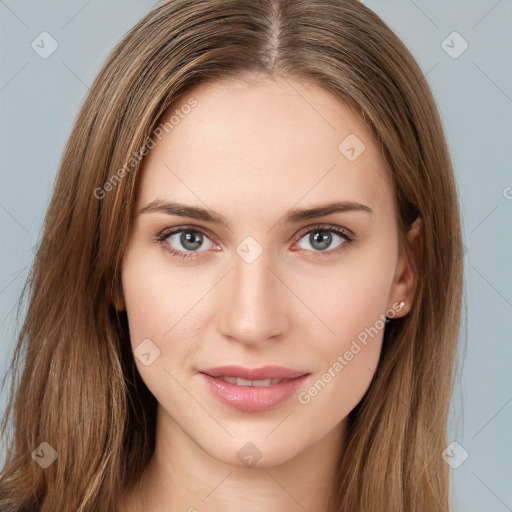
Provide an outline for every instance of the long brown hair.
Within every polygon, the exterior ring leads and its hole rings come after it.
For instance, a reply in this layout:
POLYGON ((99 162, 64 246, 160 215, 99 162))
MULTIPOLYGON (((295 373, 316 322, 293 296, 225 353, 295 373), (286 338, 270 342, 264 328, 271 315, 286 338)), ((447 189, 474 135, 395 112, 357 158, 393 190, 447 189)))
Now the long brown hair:
POLYGON ((366 122, 389 167, 389 179, 395 192, 401 250, 406 250, 405 235, 414 218, 422 218, 420 253, 415 263, 420 280, 412 309, 405 317, 391 320, 386 327, 380 363, 366 395, 349 416, 349 427, 331 500, 337 510, 348 512, 449 511, 449 472, 440 455, 446 446, 446 425, 453 384, 462 297, 462 241, 456 185, 438 111, 423 74, 403 43, 373 12, 355 0, 170 0, 156 6, 116 46, 95 80, 77 118, 62 159, 45 222, 44 235, 24 292, 29 291, 28 309, 11 364, 11 393, 1 432, 11 432, 0 482, 1 510, 80 511, 115 511, 122 489, 138 480, 154 450, 156 401, 142 381, 134 364, 125 313, 117 313, 111 302, 120 282, 120 265, 129 230, 140 161, 165 110, 199 83, 255 75, 292 77, 317 84, 354 108, 366 122), (32 453, 44 442, 54 448, 58 458, 46 469, 35 462, 32 453))

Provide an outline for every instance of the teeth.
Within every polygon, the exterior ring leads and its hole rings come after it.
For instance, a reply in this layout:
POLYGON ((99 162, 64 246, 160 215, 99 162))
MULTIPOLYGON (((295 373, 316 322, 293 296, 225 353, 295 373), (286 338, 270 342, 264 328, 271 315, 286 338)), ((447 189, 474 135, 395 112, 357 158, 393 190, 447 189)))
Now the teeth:
POLYGON ((240 378, 237 378, 236 383, 236 385, 241 386, 252 386, 257 382, 259 382, 260 383, 264 381, 253 381, 240 378))
POLYGON ((264 387, 277 384, 290 379, 276 379, 254 380, 249 380, 237 377, 222 376, 218 378, 235 385, 241 386, 264 387))

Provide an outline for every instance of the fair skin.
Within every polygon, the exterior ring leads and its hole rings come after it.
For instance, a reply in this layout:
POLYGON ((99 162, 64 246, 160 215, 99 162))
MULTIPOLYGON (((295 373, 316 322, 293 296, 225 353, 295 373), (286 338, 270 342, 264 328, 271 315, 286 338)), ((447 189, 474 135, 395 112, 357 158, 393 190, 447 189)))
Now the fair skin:
MULTIPOLYGON (((199 102, 149 153, 143 162, 133 223, 122 265, 122 294, 114 304, 127 312, 133 349, 148 338, 161 352, 148 366, 135 358, 140 375, 158 401, 156 448, 140 487, 126 493, 126 511, 231 512, 245 510, 326 512, 338 454, 342 453, 348 415, 366 393, 380 357, 383 331, 382 327, 340 371, 332 367, 366 328, 378 325, 381 315, 400 317, 410 310, 417 282, 409 260, 399 255, 395 207, 384 160, 363 121, 345 105, 318 86, 288 78, 264 79, 255 84, 242 81, 202 85, 185 95, 183 105, 191 95, 199 102), (330 367, 332 377, 320 392, 308 394, 310 401, 300 401, 297 394, 270 410, 254 412, 236 410, 213 397, 197 370, 231 364, 253 368, 276 365, 309 373, 300 390, 303 397, 330 367), (213 210, 228 220, 230 226, 159 211, 139 211, 157 199, 213 210), (332 213, 291 223, 277 223, 291 209, 304 209, 337 201, 353 201, 372 209, 332 213), (205 235, 192 231, 199 243, 184 245, 179 231, 159 243, 154 240, 164 229, 184 226, 202 229, 205 235), (366 145, 358 158, 350 161, 337 146, 351 133, 366 145), (250 264, 236 249, 249 235, 262 253, 250 264), (249 468, 237 454, 249 442, 258 450, 257 463, 249 468), (318 224, 343 228, 356 235, 353 243, 334 232, 314 228, 318 224), (169 253, 170 248, 193 255, 187 260, 169 253), (317 233, 329 239, 322 252, 317 233), (404 299, 406 305, 398 312, 395 305, 404 299)), ((413 248, 418 230, 415 226, 407 236, 413 248)))

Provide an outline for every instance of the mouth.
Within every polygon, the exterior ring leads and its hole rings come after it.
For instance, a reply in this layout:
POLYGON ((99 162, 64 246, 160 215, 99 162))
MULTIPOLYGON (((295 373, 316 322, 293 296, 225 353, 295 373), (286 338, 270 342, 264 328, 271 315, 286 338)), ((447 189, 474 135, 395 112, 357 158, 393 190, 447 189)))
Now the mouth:
POLYGON ((268 366, 255 369, 251 369, 238 366, 224 366, 214 368, 204 369, 199 372, 212 394, 224 404, 241 411, 250 412, 258 412, 274 408, 289 399, 298 389, 311 373, 274 366, 268 366))
POLYGON ((284 382, 291 380, 292 379, 273 379, 251 380, 245 379, 238 377, 222 376, 220 377, 213 377, 218 379, 238 386, 261 387, 266 387, 284 382))

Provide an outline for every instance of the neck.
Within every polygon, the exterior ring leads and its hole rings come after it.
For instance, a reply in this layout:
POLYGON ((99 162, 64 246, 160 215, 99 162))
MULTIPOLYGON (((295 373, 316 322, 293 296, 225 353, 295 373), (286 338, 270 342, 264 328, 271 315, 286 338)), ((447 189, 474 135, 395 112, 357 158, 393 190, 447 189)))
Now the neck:
POLYGON ((205 512, 237 512, 241 510, 263 510, 271 512, 315 510, 321 512, 330 512, 334 510, 329 500, 333 487, 336 467, 346 428, 346 419, 315 444, 281 464, 267 468, 249 467, 228 464, 213 457, 206 452, 185 433, 163 409, 159 406, 157 417, 156 445, 154 454, 143 474, 136 489, 128 490, 126 501, 128 507, 120 508, 120 512, 166 512, 170 511, 205 512))

